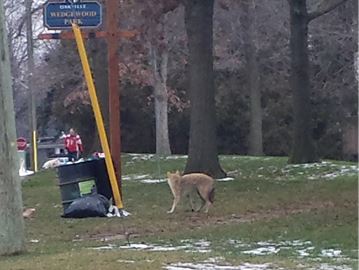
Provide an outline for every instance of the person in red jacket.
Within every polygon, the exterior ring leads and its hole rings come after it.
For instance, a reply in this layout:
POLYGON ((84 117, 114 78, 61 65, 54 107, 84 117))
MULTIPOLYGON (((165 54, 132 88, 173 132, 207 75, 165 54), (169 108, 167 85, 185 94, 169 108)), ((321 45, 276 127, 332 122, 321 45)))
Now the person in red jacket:
POLYGON ((68 154, 69 161, 75 161, 79 159, 83 151, 83 147, 81 139, 79 135, 77 134, 73 128, 72 127, 69 131, 69 134, 66 134, 64 144, 65 142, 65 149, 67 150, 68 154))

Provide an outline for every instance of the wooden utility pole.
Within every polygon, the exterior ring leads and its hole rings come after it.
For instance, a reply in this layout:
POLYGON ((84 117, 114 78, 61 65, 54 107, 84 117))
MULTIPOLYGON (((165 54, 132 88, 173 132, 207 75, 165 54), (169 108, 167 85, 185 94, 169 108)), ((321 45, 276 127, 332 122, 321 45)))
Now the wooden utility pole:
POLYGON ((19 164, 17 154, 17 150, 15 124, 15 116, 13 100, 12 82, 10 68, 10 63, 7 36, 5 25, 5 14, 3 0, 0 0, 0 143, 0 210, 0 256, 18 253, 24 250, 24 227, 22 213, 22 206, 21 183, 19 175, 19 164))
POLYGON ((121 188, 121 140, 120 136, 121 132, 120 127, 120 104, 119 81, 119 68, 118 45, 118 31, 119 15, 118 17, 119 4, 119 0, 106 0, 106 24, 107 36, 106 36, 108 52, 108 75, 109 97, 109 114, 110 136, 110 146, 118 183, 121 188))
POLYGON ((26 16, 26 30, 27 50, 27 54, 28 58, 27 63, 27 83, 29 94, 29 118, 31 138, 31 144, 32 148, 31 153, 32 153, 31 158, 32 169, 36 172, 38 171, 37 152, 37 128, 36 105, 36 96, 34 91, 33 82, 34 60, 33 52, 34 48, 33 43, 32 18, 32 6, 33 0, 28 0, 25 2, 26 16))

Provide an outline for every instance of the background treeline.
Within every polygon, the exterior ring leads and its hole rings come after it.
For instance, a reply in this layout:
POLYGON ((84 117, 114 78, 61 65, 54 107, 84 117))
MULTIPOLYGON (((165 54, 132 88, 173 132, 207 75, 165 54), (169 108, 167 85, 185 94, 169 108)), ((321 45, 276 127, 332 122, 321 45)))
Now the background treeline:
MULTIPOLYGON (((188 59, 187 39, 184 22, 184 8, 180 5, 166 10, 158 8, 157 1, 138 1, 125 2, 120 9, 121 27, 127 29, 136 29, 139 34, 131 40, 121 39, 120 45, 122 150, 126 152, 156 152, 156 132, 154 103, 155 97, 156 78, 153 74, 151 55, 156 50, 159 56, 167 53, 167 83, 169 107, 168 129, 172 153, 187 153, 189 136, 188 59)), ((357 0, 347 2, 309 24, 310 77, 312 89, 311 101, 315 126, 311 132, 317 142, 319 157, 342 159, 345 155, 343 151, 343 134, 349 129, 357 128, 358 91, 356 63, 358 46, 357 0)), ((283 0, 267 1, 257 0, 251 20, 255 23, 255 31, 251 33, 256 52, 254 56, 258 66, 258 81, 261 97, 263 140, 263 152, 267 155, 288 155, 291 147, 293 118, 292 103, 292 93, 289 80, 291 70, 289 45, 290 29, 288 2, 283 0)), ((246 43, 247 33, 242 21, 247 15, 238 0, 215 1, 213 22, 214 40, 214 61, 218 146, 219 154, 249 154, 250 98, 246 43)), ((75 127, 84 139, 86 150, 91 151, 98 147, 95 125, 74 42, 70 41, 37 41, 37 69, 35 74, 38 88, 38 126, 40 135, 55 135, 71 126, 75 127)), ((106 47, 103 40, 89 40, 87 44, 98 92, 107 118, 107 93, 106 47)), ((26 95, 20 85, 15 83, 18 114, 18 135, 27 135, 26 95)), ((14 61, 18 61, 19 57, 14 57, 14 61)))

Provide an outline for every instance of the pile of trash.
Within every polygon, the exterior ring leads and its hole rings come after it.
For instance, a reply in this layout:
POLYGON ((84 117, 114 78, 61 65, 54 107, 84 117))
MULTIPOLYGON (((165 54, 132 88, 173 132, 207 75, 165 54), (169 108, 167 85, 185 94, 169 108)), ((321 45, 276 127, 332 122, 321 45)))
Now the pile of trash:
MULTIPOLYGON (((56 168, 62 165, 65 165, 77 163, 84 162, 85 160, 84 158, 81 158, 75 161, 70 161, 68 157, 56 157, 58 158, 53 158, 45 162, 42 166, 43 169, 49 169, 56 168)), ((87 160, 99 159, 100 158, 105 158, 105 157, 104 153, 98 152, 94 152, 91 156, 90 158, 86 159, 87 160)))
POLYGON ((76 199, 64 210, 62 217, 67 218, 75 218, 98 217, 125 217, 131 215, 126 211, 118 208, 111 203, 112 200, 109 200, 104 196, 100 194, 93 194, 88 196, 76 199))

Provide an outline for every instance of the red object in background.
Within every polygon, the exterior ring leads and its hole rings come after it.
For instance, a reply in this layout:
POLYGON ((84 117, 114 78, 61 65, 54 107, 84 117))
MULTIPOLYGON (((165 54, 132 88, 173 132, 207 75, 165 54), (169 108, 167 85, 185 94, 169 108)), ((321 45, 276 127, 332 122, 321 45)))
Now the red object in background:
POLYGON ((24 151, 27 147, 27 142, 25 138, 23 137, 21 137, 17 139, 17 148, 18 150, 22 150, 24 151))

